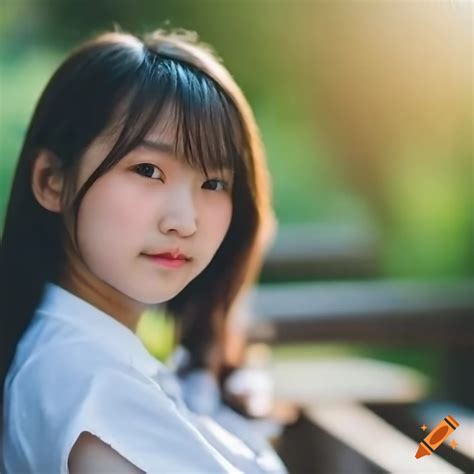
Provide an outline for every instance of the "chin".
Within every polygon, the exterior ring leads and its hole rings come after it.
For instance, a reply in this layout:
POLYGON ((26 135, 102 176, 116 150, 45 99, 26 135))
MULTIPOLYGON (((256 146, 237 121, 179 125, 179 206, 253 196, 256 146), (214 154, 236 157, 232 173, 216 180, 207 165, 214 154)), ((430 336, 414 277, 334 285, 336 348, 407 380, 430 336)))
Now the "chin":
POLYGON ((151 290, 145 294, 143 290, 136 293, 139 293, 134 296, 136 297, 130 296, 133 298, 143 304, 148 305, 155 305, 165 303, 173 298, 181 292, 183 288, 179 288, 172 291, 161 291, 158 295, 155 288, 155 291, 151 290))

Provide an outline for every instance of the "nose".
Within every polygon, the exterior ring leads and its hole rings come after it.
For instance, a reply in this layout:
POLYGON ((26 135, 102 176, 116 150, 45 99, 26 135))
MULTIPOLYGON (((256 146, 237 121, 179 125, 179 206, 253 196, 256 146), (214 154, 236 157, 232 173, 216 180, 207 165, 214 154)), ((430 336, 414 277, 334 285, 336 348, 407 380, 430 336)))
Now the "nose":
POLYGON ((159 229, 161 233, 166 234, 171 232, 175 232, 182 237, 188 237, 193 235, 197 229, 197 216, 196 207, 191 190, 181 188, 169 194, 167 201, 164 205, 164 211, 159 221, 159 229))

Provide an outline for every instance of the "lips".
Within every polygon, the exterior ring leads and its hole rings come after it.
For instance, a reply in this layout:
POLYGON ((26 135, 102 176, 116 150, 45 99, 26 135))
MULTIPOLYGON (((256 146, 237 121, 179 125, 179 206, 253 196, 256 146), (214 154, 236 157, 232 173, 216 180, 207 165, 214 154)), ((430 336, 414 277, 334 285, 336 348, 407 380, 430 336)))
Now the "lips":
POLYGON ((151 255, 147 254, 143 254, 147 259, 155 265, 158 265, 159 267, 171 269, 177 269, 182 267, 191 260, 182 254, 178 254, 175 258, 172 253, 166 252, 167 253, 155 254, 151 255))
POLYGON ((172 253, 166 252, 168 253, 163 253, 159 254, 151 255, 152 257, 156 257, 168 259, 173 260, 188 260, 188 258, 181 254, 176 256, 175 257, 172 253))
POLYGON ((171 251, 155 254, 144 254, 147 256, 155 258, 160 258, 170 260, 179 260, 188 261, 192 259, 178 250, 175 251, 171 251))

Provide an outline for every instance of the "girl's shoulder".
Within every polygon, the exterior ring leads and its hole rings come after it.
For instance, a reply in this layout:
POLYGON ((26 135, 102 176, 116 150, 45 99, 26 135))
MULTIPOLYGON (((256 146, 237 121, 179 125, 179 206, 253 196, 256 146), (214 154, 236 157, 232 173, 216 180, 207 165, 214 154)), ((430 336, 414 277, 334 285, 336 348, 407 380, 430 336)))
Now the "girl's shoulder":
POLYGON ((69 344, 64 344, 65 337, 54 342, 43 340, 43 347, 34 345, 34 351, 20 351, 5 385, 3 448, 7 472, 68 472, 68 459, 72 449, 83 433, 89 433, 113 449, 117 454, 142 471, 211 472, 225 472, 221 463, 202 441, 196 430, 178 415, 175 404, 163 391, 158 382, 134 367, 132 363, 128 365, 110 355, 108 351, 95 344, 77 338, 69 340, 69 344), (186 457, 181 456, 184 449, 186 457))
POLYGON ((66 325, 39 324, 34 320, 18 344, 14 359, 6 378, 5 389, 14 392, 16 396, 35 397, 27 401, 40 404, 42 398, 56 399, 63 404, 72 403, 76 396, 83 400, 93 393, 98 384, 102 386, 101 391, 113 388, 102 381, 112 378, 117 386, 131 383, 149 385, 153 381, 133 366, 133 360, 128 364, 118 358, 106 348, 106 344, 101 344, 101 340, 92 338, 66 325), (30 390, 23 390, 28 386, 30 390))

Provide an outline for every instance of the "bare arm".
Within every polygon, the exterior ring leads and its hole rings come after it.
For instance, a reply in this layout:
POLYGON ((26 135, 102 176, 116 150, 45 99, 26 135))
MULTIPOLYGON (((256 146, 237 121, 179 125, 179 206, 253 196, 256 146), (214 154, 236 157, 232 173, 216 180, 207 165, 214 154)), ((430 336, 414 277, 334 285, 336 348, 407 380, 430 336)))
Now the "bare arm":
POLYGON ((108 473, 112 472, 115 474, 141 474, 144 472, 124 458, 111 447, 89 432, 82 432, 76 441, 70 452, 68 463, 69 473, 74 474, 108 473))

